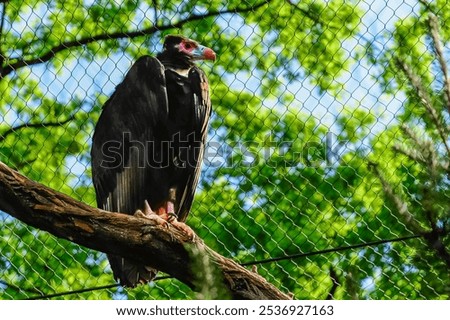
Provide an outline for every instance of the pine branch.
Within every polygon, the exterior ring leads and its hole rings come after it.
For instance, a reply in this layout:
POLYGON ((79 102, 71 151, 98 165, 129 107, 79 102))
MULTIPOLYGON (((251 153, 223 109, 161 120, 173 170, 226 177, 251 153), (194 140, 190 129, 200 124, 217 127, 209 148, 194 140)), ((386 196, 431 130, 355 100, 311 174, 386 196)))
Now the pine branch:
POLYGON ((41 56, 27 60, 25 59, 20 59, 15 62, 5 66, 0 74, 0 79, 3 77, 16 70, 23 67, 44 63, 49 61, 57 54, 66 50, 72 49, 96 42, 100 41, 120 39, 128 38, 129 39, 150 35, 162 31, 173 29, 182 28, 186 23, 202 20, 210 17, 219 16, 225 14, 238 13, 240 14, 254 11, 265 5, 269 4, 273 0, 264 0, 254 6, 246 7, 239 7, 225 10, 213 11, 203 14, 194 14, 185 19, 179 21, 175 23, 160 25, 155 24, 154 26, 141 30, 104 34, 83 38, 78 40, 68 41, 62 43, 52 48, 41 56))
POLYGON ((444 79, 444 86, 445 100, 449 114, 450 114, 450 81, 447 66, 443 52, 443 48, 442 43, 440 39, 439 26, 437 16, 430 12, 428 22, 431 36, 433 40, 433 47, 442 72, 444 79))
POLYGON ((201 290, 197 284, 201 283, 203 271, 191 267, 196 265, 193 256, 190 252, 194 249, 210 259, 219 270, 223 279, 223 283, 234 299, 289 299, 289 296, 281 292, 274 286, 257 274, 246 269, 229 259, 222 256, 206 246, 202 240, 197 237, 193 241, 183 233, 171 227, 165 228, 156 224, 154 220, 137 217, 125 214, 109 212, 91 207, 68 196, 32 181, 0 162, 0 209, 29 225, 81 245, 110 254, 118 255, 148 265, 164 272, 176 278, 196 290, 201 290))
POLYGON ((421 164, 427 167, 430 173, 430 177, 434 178, 439 176, 441 171, 446 171, 446 165, 445 161, 440 161, 439 156, 432 141, 419 137, 411 128, 404 124, 403 123, 400 127, 402 131, 413 143, 413 148, 408 148, 403 144, 395 144, 392 149, 397 152, 401 153, 406 156, 413 161, 421 164))
POLYGON ((424 234, 427 232, 416 220, 411 212, 409 211, 407 203, 398 195, 395 193, 394 189, 390 183, 386 180, 379 167, 377 163, 369 162, 369 167, 371 170, 379 180, 381 182, 383 190, 387 198, 392 201, 403 223, 416 234, 424 234))
POLYGON ((393 150, 406 156, 411 160, 417 163, 421 163, 423 165, 427 165, 426 159, 423 156, 420 152, 415 149, 406 148, 404 145, 400 144, 396 144, 393 146, 393 150))
POLYGON ((448 155, 450 155, 450 147, 447 141, 448 137, 447 129, 445 125, 441 121, 438 113, 433 105, 430 97, 423 85, 419 77, 415 74, 407 63, 403 61, 399 58, 396 58, 395 61, 397 65, 403 72, 408 79, 411 85, 417 93, 417 94, 425 108, 428 112, 430 117, 436 128, 446 149, 448 155))
POLYGON ((433 212, 427 212, 425 213, 428 218, 430 226, 428 230, 421 226, 415 219, 413 214, 409 211, 407 203, 401 199, 401 197, 395 193, 394 189, 390 183, 386 180, 377 163, 370 162, 369 167, 381 182, 383 190, 387 198, 391 200, 396 208, 400 217, 407 227, 411 229, 416 234, 421 234, 426 240, 429 247, 433 249, 436 253, 450 269, 450 254, 447 250, 442 240, 442 238, 448 234, 448 232, 445 227, 437 227, 433 212))

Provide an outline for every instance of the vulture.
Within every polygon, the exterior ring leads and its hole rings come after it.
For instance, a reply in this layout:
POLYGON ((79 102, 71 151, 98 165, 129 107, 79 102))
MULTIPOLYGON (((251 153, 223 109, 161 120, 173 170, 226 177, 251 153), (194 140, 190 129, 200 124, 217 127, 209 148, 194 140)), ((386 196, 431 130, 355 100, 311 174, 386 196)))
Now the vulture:
MULTIPOLYGON (((211 109, 208 81, 204 72, 194 64, 198 60, 215 60, 216 56, 215 52, 193 40, 179 35, 169 35, 165 39, 162 51, 156 57, 146 56, 140 57, 132 66, 124 78, 104 105, 94 132, 91 152, 93 181, 98 207, 108 211, 139 215, 154 219, 163 225, 170 224, 192 236, 193 232, 185 223, 191 207, 200 172, 211 109)), ((107 255, 115 278, 123 286, 132 287, 153 280, 157 271, 138 262, 113 255, 107 255)))

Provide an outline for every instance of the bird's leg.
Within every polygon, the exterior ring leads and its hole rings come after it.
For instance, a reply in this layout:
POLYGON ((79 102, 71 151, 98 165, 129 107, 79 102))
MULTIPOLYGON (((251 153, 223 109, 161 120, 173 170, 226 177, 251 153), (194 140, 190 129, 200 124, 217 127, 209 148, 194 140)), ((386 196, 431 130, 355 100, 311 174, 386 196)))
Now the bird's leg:
POLYGON ((144 214, 148 216, 153 215, 157 214, 152 210, 152 209, 149 204, 147 200, 145 200, 144 203, 144 214))
POLYGON ((167 221, 172 225, 179 230, 184 232, 193 239, 195 234, 193 231, 188 225, 183 222, 178 221, 178 217, 176 213, 175 212, 176 190, 175 188, 171 188, 169 191, 169 198, 166 204, 167 221))
POLYGON ((134 214, 135 216, 152 220, 156 222, 157 224, 162 226, 167 227, 167 221, 154 212, 151 208, 147 200, 145 200, 144 205, 144 212, 138 209, 134 214))

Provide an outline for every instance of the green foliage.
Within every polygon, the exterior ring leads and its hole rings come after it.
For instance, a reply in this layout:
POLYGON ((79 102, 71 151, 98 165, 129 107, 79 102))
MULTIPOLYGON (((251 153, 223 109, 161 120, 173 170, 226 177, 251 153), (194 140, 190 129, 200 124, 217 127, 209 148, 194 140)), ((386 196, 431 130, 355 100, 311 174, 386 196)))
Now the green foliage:
MULTIPOLYGON (((0 39, 0 160, 33 179, 92 205, 95 200, 90 178, 89 150, 92 133, 102 105, 129 66, 139 56, 160 50, 162 35, 180 32, 213 48, 219 54, 215 65, 201 65, 209 76, 214 112, 209 140, 221 148, 207 151, 208 161, 188 222, 212 249, 241 262, 245 262, 360 244, 381 239, 391 239, 418 232, 428 232, 449 224, 448 154, 440 132, 448 133, 448 105, 442 85, 443 74, 430 43, 429 11, 436 13, 444 48, 449 40, 447 1, 437 1, 414 15, 396 21, 394 30, 389 30, 365 47, 368 52, 351 52, 351 47, 362 48, 364 43, 354 44, 356 33, 365 28, 359 2, 338 0, 328 1, 245 1, 166 1, 153 8, 154 1, 13 1, 0 5, 0 17, 5 16, 0 39), (345 99, 347 87, 345 76, 353 72, 355 55, 377 72, 373 86, 403 102, 389 126, 380 125, 381 114, 362 100, 352 104, 345 99), (321 105, 320 94, 331 94, 340 107, 332 113, 333 121, 328 121, 315 111, 310 113, 310 104, 321 105), (423 92, 421 97, 404 68, 403 62, 420 81, 423 92), (427 94, 437 116, 437 123, 423 102, 423 94, 427 94), (299 83, 307 89, 314 87, 307 97, 297 93, 299 83), (410 216, 399 209, 398 203, 404 204, 410 216)), ((333 297, 339 299, 449 299, 448 267, 440 254, 422 237, 414 240, 278 261, 260 265, 257 272, 278 287, 300 299, 325 299, 332 288, 334 271, 339 285, 333 297)), ((2 224, 0 242, 0 298, 18 299, 107 285, 114 283, 105 255, 73 244, 27 226, 0 212, 2 224)), ((133 289, 119 287, 61 296, 66 299, 187 299, 224 297, 215 288, 217 279, 208 271, 201 297, 175 279, 164 279, 133 289)), ((439 235, 439 241, 448 249, 450 240, 448 235, 439 235)), ((374 104, 383 104, 381 97, 374 97, 374 104)), ((201 261, 199 269, 209 269, 208 264, 201 261)))

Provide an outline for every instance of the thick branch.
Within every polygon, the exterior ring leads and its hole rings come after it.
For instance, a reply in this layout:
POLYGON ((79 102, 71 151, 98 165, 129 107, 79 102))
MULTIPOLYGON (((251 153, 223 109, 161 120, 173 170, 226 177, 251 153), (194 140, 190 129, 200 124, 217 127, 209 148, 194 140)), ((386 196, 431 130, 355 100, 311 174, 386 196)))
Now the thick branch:
POLYGON ((0 74, 0 79, 5 76, 21 67, 44 63, 53 58, 56 54, 66 50, 71 49, 99 41, 127 38, 131 39, 152 34, 159 31, 180 28, 187 23, 202 20, 210 17, 233 13, 245 13, 253 11, 269 3, 273 0, 264 0, 253 6, 243 8, 241 7, 237 7, 232 9, 213 11, 203 14, 194 14, 185 19, 181 20, 177 22, 163 25, 155 25, 146 29, 134 31, 118 32, 107 34, 102 34, 77 40, 64 42, 52 48, 41 56, 29 60, 21 59, 11 64, 5 66, 0 74))
POLYGON ((169 274, 190 286, 195 290, 197 284, 201 282, 202 270, 197 271, 190 267, 196 265, 193 256, 190 252, 194 249, 207 255, 222 273, 224 285, 228 288, 233 298, 238 299, 289 299, 288 295, 284 294, 257 274, 246 269, 231 260, 220 255, 209 248, 198 237, 192 242, 186 235, 173 228, 164 228, 159 226, 152 220, 119 213, 113 213, 91 207, 74 199, 28 179, 0 162, 0 210, 4 211, 30 225, 89 248, 135 260, 146 264, 169 274))

